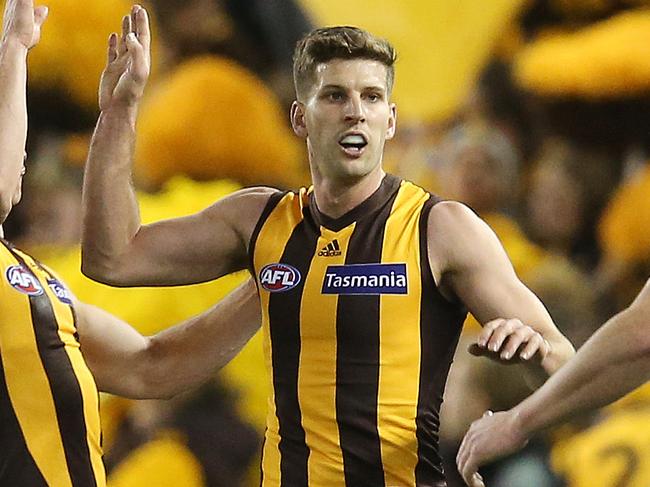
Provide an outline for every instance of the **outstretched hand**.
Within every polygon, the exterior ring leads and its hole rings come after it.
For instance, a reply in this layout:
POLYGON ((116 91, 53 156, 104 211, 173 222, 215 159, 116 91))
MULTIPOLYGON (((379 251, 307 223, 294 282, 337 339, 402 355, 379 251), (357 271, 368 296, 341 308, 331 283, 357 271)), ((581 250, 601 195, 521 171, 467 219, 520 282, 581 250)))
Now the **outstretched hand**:
POLYGON ((148 15, 145 9, 139 5, 134 5, 130 14, 123 17, 121 37, 116 33, 112 33, 109 38, 108 59, 100 81, 99 104, 102 111, 118 105, 129 106, 136 104, 142 96, 150 71, 151 60, 150 53, 150 31, 148 15))
POLYGON ((27 49, 31 49, 39 42, 41 34, 41 28, 47 17, 48 13, 48 8, 44 6, 34 7, 33 0, 7 0, 4 11, 2 39, 3 44, 12 39, 18 42, 27 49))
POLYGON ((463 440, 456 458, 457 467, 467 485, 471 487, 486 487, 478 471, 479 467, 496 459, 510 454, 522 448, 527 442, 527 438, 522 433, 518 427, 515 413, 510 411, 494 413, 487 411, 481 419, 473 422, 463 440))
POLYGON ((550 344, 539 333, 529 326, 525 325, 518 319, 496 319, 487 323, 475 343, 469 346, 468 351, 474 356, 483 356, 504 364, 530 363, 532 361, 541 364, 550 351, 550 344))

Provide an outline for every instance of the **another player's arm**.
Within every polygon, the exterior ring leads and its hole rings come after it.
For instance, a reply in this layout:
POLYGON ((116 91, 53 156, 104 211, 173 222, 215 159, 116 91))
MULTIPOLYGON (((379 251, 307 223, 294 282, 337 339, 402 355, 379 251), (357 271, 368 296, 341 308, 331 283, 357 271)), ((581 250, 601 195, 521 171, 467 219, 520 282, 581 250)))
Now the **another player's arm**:
POLYGON ((432 268, 442 289, 461 299, 484 328, 479 337, 475 353, 498 357, 507 361, 522 361, 536 377, 550 375, 562 366, 575 352, 573 346, 557 329, 543 304, 518 278, 504 250, 493 231, 465 205, 452 201, 439 203, 431 210, 429 221, 429 255, 432 268))
POLYGON ((149 73, 150 59, 149 51, 150 37, 147 12, 136 5, 130 15, 124 17, 121 38, 113 33, 109 39, 108 60, 100 85, 100 115, 92 140, 85 172, 83 198, 82 271, 90 277, 105 283, 118 286, 187 284, 209 280, 246 267, 249 238, 272 190, 264 188, 249 189, 233 194, 200 213, 189 217, 160 222, 145 226, 141 225, 138 205, 131 180, 132 163, 135 141, 135 125, 138 108, 149 73))
POLYGON ((580 348, 575 356, 532 395, 509 411, 488 414, 473 424, 464 439, 457 457, 459 470, 468 484, 477 487, 482 486, 480 479, 475 475, 479 466, 511 453, 522 447, 531 436, 543 429, 568 419, 574 415, 606 405, 650 380, 650 294, 650 280, 630 307, 613 317, 604 325, 580 348))
POLYGON ((32 0, 7 0, 4 12, 2 38, 0 42, 0 147, 2 151, 0 158, 0 222, 4 221, 14 203, 13 199, 20 182, 27 132, 26 88, 27 72, 26 62, 28 50, 37 44, 40 38, 41 26, 47 16, 47 8, 43 7, 34 8, 32 0))
POLYGON ((85 303, 75 303, 78 330, 82 352, 100 390, 136 399, 167 398, 197 386, 209 379, 238 353, 260 327, 260 309, 256 287, 253 280, 249 280, 207 311, 199 315, 150 337, 144 337, 126 323, 103 310, 85 303))

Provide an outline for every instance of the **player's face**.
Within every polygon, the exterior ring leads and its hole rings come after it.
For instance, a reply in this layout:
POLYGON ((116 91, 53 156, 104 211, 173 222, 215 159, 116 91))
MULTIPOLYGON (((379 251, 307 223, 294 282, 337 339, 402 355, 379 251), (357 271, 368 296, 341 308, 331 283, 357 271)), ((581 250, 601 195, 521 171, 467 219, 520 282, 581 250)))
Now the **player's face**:
POLYGON ((385 141, 393 137, 395 129, 395 105, 388 101, 387 69, 381 62, 361 59, 347 60, 336 59, 320 65, 317 70, 315 83, 303 103, 295 102, 292 111, 292 121, 297 134, 307 138, 312 174, 327 178, 338 180, 358 179, 368 174, 379 167, 382 159, 385 141))

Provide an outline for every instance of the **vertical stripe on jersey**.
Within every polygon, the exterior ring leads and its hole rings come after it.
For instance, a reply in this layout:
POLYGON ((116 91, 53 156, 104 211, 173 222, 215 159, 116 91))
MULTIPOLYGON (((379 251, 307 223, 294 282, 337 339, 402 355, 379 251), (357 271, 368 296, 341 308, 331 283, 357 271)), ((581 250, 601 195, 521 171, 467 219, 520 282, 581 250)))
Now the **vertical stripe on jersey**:
POLYGON ((249 270, 256 279, 255 272, 255 262, 254 249, 261 230, 264 224, 273 210, 274 210, 280 201, 286 196, 287 192, 278 191, 278 192, 271 195, 256 224, 250 238, 248 250, 249 256, 249 270))
MULTIPOLYGON (((4 368, 1 359, 0 361, 0 485, 27 485, 35 487, 46 487, 47 483, 38 468, 33 458, 29 452, 10 400, 9 393, 5 379, 4 368)), ((0 360, 3 351, 0 349, 0 360)))
MULTIPOLYGON (((94 379, 82 355, 75 325, 76 319, 72 307, 60 301, 49 286, 45 286, 45 290, 49 297, 58 325, 58 337, 65 346, 65 350, 79 385, 82 398, 83 410, 83 416, 86 428, 86 443, 89 449, 91 466, 98 486, 103 487, 105 483, 105 471, 102 459, 101 436, 101 427, 99 413, 99 396, 94 379)), ((51 277, 55 278, 51 271, 37 263, 27 255, 23 254, 25 258, 28 258, 51 277)))
POLYGON ((421 303, 420 333, 421 359, 419 375, 419 391, 416 423, 417 427, 418 453, 418 462, 415 470, 417 486, 431 486, 445 479, 442 469, 442 461, 438 449, 439 413, 446 378, 458 340, 465 314, 460 306, 450 304, 437 289, 429 263, 427 245, 428 218, 432 207, 438 202, 431 197, 425 204, 420 216, 420 248, 422 296, 421 303), (447 326, 435 326, 436 323, 442 323, 447 326))
MULTIPOLYGON (((342 265, 345 261, 345 250, 339 255, 315 255, 311 263, 303 294, 300 320, 301 324, 301 355, 299 381, 298 386, 300 406, 303 416, 302 422, 306 433, 306 440, 310 453, 308 468, 310 485, 321 486, 338 486, 345 485, 343 470, 343 460, 339 442, 338 426, 333 413, 336 409, 336 346, 337 326, 336 315, 338 295, 321 295, 323 281, 328 265, 342 265)), ((349 240, 355 226, 354 223, 337 233, 321 226, 321 235, 315 249, 347 249, 349 240)))
MULTIPOLYGON (((306 276, 301 276, 300 282, 293 288, 284 292, 272 293, 269 299, 269 316, 272 353, 273 379, 277 415, 279 424, 281 472, 281 487, 308 487, 308 463, 309 451, 306 444, 304 429, 301 422, 302 417, 298 397, 298 382, 301 347, 300 323, 301 300, 306 276)), ((310 261, 316 250, 318 235, 302 220, 294 229, 286 245, 280 262, 301 269, 308 269, 310 261)))
POLYGON ((28 449, 48 485, 67 487, 73 486, 69 474, 54 401, 49 380, 40 357, 37 345, 34 327, 31 321, 30 298, 25 295, 21 295, 15 290, 6 288, 6 292, 15 292, 18 296, 11 299, 11 305, 3 309, 3 327, 0 331, 0 346, 7 389, 12 406, 28 449))
POLYGON ((408 275, 408 295, 382 295, 380 309, 380 340, 381 344, 378 409, 378 428, 381 439, 381 451, 387 486, 415 487, 415 469, 417 457, 416 421, 420 366, 420 305, 421 297, 420 266, 420 253, 418 236, 420 212, 423 204, 430 196, 423 190, 404 181, 398 194, 391 214, 386 224, 381 261, 388 263, 406 262, 408 275))
MULTIPOLYGON (((379 319, 380 299, 379 295, 340 295, 337 312, 337 377, 336 410, 347 487, 354 487, 363 485, 384 486, 384 479, 380 442, 377 427, 377 406, 379 379, 379 319)), ((382 260, 381 253, 386 221, 390 213, 396 194, 394 194, 377 214, 359 221, 351 237, 345 264, 378 263, 382 260)))
MULTIPOLYGON (((281 485, 281 457, 279 449, 280 437, 279 413, 276 407, 277 399, 273 379, 275 375, 273 365, 277 356, 272 339, 270 309, 271 293, 260 290, 260 297, 262 313, 262 325, 265 362, 268 373, 267 377, 272 379, 267 385, 268 389, 268 412, 262 459, 262 468, 263 474, 262 485, 281 485)), ((259 248, 255 244, 255 240, 251 241, 250 251, 253 256, 254 269, 261 270, 264 264, 281 262, 283 252, 287 244, 287 239, 293 232, 296 226, 302 219, 302 205, 293 205, 292 199, 306 197, 301 191, 301 194, 288 193, 283 196, 277 206, 289 206, 297 209, 292 215, 282 211, 270 213, 266 222, 262 222, 259 226, 257 240, 270 243, 259 248)))
MULTIPOLYGON (((84 405, 80 386, 75 375, 74 369, 65 349, 65 345, 61 340, 55 315, 47 294, 42 294, 38 296, 30 296, 30 310, 38 349, 49 380, 62 439, 66 454, 66 459, 73 487, 96 486, 96 481, 90 457, 85 421, 80 420, 84 417, 84 405)), ((42 283, 45 289, 48 283, 42 283)))

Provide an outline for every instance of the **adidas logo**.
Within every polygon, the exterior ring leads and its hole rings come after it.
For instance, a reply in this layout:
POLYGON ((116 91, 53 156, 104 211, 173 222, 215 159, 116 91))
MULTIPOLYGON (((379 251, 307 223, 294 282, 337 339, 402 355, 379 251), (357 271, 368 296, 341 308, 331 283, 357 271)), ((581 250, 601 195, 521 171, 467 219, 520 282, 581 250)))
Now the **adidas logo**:
POLYGON ((337 238, 324 247, 318 252, 318 256, 323 256, 327 257, 340 256, 341 252, 337 238))

